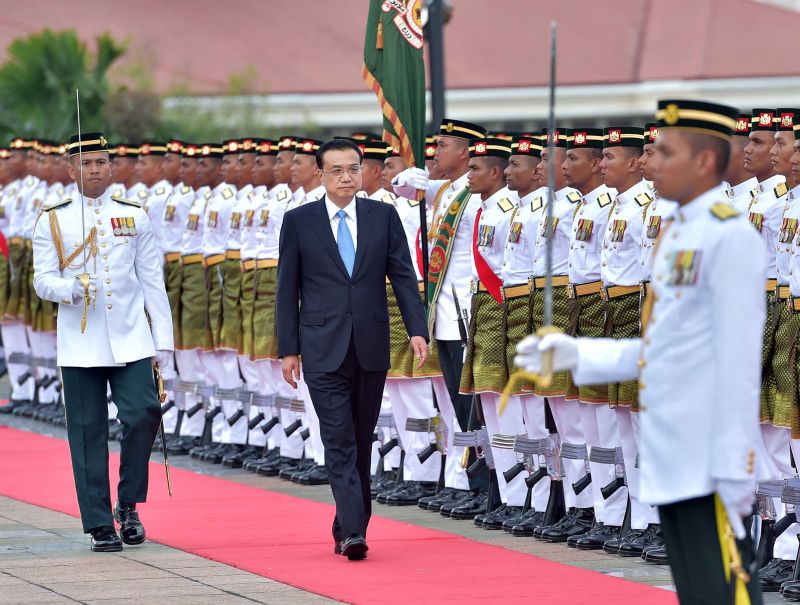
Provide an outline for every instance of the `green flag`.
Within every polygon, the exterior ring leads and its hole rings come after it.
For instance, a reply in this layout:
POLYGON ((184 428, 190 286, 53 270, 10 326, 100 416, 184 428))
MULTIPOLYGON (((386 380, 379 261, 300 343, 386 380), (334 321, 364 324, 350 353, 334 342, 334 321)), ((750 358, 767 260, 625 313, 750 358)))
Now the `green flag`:
POLYGON ((422 0, 370 0, 365 39, 363 74, 364 80, 376 94, 383 114, 384 140, 398 149, 407 165, 424 167, 425 121, 425 74, 423 54, 423 31, 420 19, 422 0))

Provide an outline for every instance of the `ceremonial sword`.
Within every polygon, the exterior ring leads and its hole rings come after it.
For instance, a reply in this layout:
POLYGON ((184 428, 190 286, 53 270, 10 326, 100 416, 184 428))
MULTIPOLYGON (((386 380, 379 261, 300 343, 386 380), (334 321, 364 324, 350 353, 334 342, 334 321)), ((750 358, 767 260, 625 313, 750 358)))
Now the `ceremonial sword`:
POLYGON ((83 260, 83 272, 75 276, 84 287, 84 302, 83 313, 81 323, 81 333, 85 332, 88 308, 91 301, 89 286, 89 281, 90 277, 88 271, 86 232, 85 225, 85 216, 83 171, 82 160, 82 143, 79 96, 79 91, 76 87, 76 101, 77 117, 78 139, 79 173, 80 186, 79 191, 81 203, 81 213, 83 260))

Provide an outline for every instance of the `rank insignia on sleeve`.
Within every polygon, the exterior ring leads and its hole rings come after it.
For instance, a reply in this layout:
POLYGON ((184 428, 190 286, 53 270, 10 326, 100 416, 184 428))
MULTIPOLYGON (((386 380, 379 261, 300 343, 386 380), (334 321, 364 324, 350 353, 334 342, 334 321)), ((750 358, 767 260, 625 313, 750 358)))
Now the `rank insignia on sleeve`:
POLYGON ((667 281, 667 285, 683 286, 695 285, 698 279, 702 256, 702 250, 680 250, 668 254, 666 260, 669 267, 669 275, 667 281))
POLYGON ((509 211, 514 207, 514 203, 510 199, 506 198, 502 198, 497 204, 504 213, 509 211))
POLYGON ((651 215, 647 227, 646 235, 648 239, 653 239, 657 238, 660 231, 661 221, 662 217, 659 215, 651 215))
POLYGON ((511 224, 508 239, 508 243, 517 243, 519 242, 523 225, 522 222, 516 221, 511 224))
POLYGON ((493 242, 495 231, 495 226, 489 225, 480 225, 479 228, 477 246, 480 247, 491 247, 493 242))
POLYGON ((606 192, 601 195, 597 198, 598 203, 601 208, 606 206, 612 202, 612 199, 609 193, 606 192))
POLYGON ((611 236, 610 240, 613 242, 622 242, 627 225, 627 220, 614 220, 611 224, 611 236))
POLYGON ((796 218, 783 218, 780 231, 779 238, 779 243, 791 243, 794 238, 797 231, 798 219, 796 218))
MULTIPOLYGON (((737 210, 728 204, 722 202, 713 204, 710 208, 711 213, 720 220, 726 220, 738 216, 739 214, 737 210)), ((760 225, 758 228, 760 232, 760 225)))
POLYGON ((233 230, 237 230, 240 228, 241 220, 241 212, 233 212, 230 219, 229 228, 233 230))
POLYGON ((175 210, 175 206, 171 204, 169 204, 165 207, 165 211, 164 220, 168 222, 172 222, 174 219, 175 210))
POLYGON ((591 238, 593 230, 593 220, 589 219, 578 219, 576 226, 576 230, 575 239, 578 241, 589 241, 591 238))
POLYGON ((217 226, 218 220, 218 211, 210 211, 208 217, 207 223, 207 227, 214 230, 217 226))
POLYGON ((754 212, 750 212, 748 218, 751 224, 755 227, 758 232, 762 232, 763 222, 763 214, 754 212))
POLYGON ((113 233, 116 236, 135 236, 137 233, 134 217, 114 217, 110 219, 113 233))
POLYGON ((269 214, 269 210, 264 208, 261 212, 260 216, 259 227, 266 227, 268 223, 269 214))
POLYGON ((254 210, 250 209, 245 211, 244 220, 244 224, 243 222, 244 227, 251 227, 253 223, 254 214, 254 210))
POLYGON ((197 231, 199 223, 199 215, 195 214, 189 214, 187 224, 187 229, 191 231, 197 231))

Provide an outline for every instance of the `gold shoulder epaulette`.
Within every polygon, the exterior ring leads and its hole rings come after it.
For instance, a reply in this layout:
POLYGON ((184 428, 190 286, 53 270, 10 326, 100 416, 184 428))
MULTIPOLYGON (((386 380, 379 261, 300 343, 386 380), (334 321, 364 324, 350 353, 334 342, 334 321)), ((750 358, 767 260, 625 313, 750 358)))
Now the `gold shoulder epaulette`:
POLYGON ((599 206, 602 208, 606 206, 612 202, 612 199, 609 193, 606 192, 599 196, 597 199, 599 206))
POLYGON ((278 193, 277 198, 278 201, 283 201, 288 196, 288 192, 284 189, 283 189, 278 193))
POLYGON ((783 196, 788 192, 788 188, 786 184, 784 183, 780 183, 774 188, 774 192, 776 196, 776 198, 779 198, 783 196))
POLYGON ((206 192, 205 191, 204 198, 207 200, 211 198, 213 194, 210 190, 206 192))
POLYGON ((140 198, 145 199, 149 196, 149 192, 145 190, 140 190, 138 195, 139 195, 140 198))
POLYGON ((543 198, 540 196, 538 196, 532 200, 530 206, 531 211, 534 212, 541 208, 543 205, 543 198))
POLYGON ((710 208, 711 213, 719 220, 727 220, 739 216, 739 212, 727 203, 719 202, 712 205, 710 208))
POLYGON ((54 202, 43 207, 42 211, 48 211, 52 209, 67 205, 67 204, 71 203, 72 199, 70 198, 64 198, 64 199, 54 202))
POLYGON ((128 200, 119 196, 113 195, 112 194, 111 199, 117 202, 139 208, 141 208, 141 204, 139 202, 132 200, 128 200))
POLYGON ((161 195, 165 192, 165 188, 163 186, 158 188, 155 190, 156 195, 161 195))
POLYGON ((412 207, 417 207, 419 204, 420 202, 421 201, 415 198, 416 199, 407 199, 408 204, 412 207))
POLYGON ((636 202, 640 207, 644 207, 652 201, 652 197, 646 192, 642 192, 635 197, 636 202))
POLYGON ((567 198, 571 203, 575 203, 580 201, 582 197, 580 193, 576 192, 571 192, 567 194, 567 198))
POLYGON ((230 199, 233 195, 233 191, 232 193, 231 189, 226 187, 222 190, 222 194, 225 200, 230 199))
POLYGON ((396 200, 396 196, 395 194, 390 192, 386 192, 381 198, 383 202, 390 203, 394 202, 396 200))
POLYGON ((122 197, 124 194, 125 193, 123 189, 116 189, 113 194, 112 197, 116 196, 117 197, 122 197))
POLYGON ((502 198, 498 203, 498 205, 503 212, 505 213, 511 210, 515 205, 510 199, 506 198, 502 198))
POLYGON ((181 190, 181 193, 184 194, 189 193, 191 190, 192 189, 188 186, 186 186, 184 185, 181 190))

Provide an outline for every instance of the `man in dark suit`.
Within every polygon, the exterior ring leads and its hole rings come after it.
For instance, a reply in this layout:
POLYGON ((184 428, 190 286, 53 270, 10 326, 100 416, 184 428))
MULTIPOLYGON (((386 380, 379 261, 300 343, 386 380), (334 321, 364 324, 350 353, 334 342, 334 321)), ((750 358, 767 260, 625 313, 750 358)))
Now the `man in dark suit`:
POLYGON ((361 188, 361 151, 350 140, 336 139, 321 146, 316 157, 326 194, 322 199, 301 206, 285 214, 280 237, 277 302, 278 349, 284 378, 294 389, 300 377, 300 356, 305 380, 320 422, 321 437, 325 448, 325 462, 336 504, 336 515, 333 522, 334 552, 346 555, 351 561, 365 558, 368 549, 365 537, 371 511, 369 483, 372 443, 386 377, 389 366, 389 320, 385 284, 390 279, 420 368, 428 356, 426 321, 402 223, 393 205, 355 196, 361 188))

